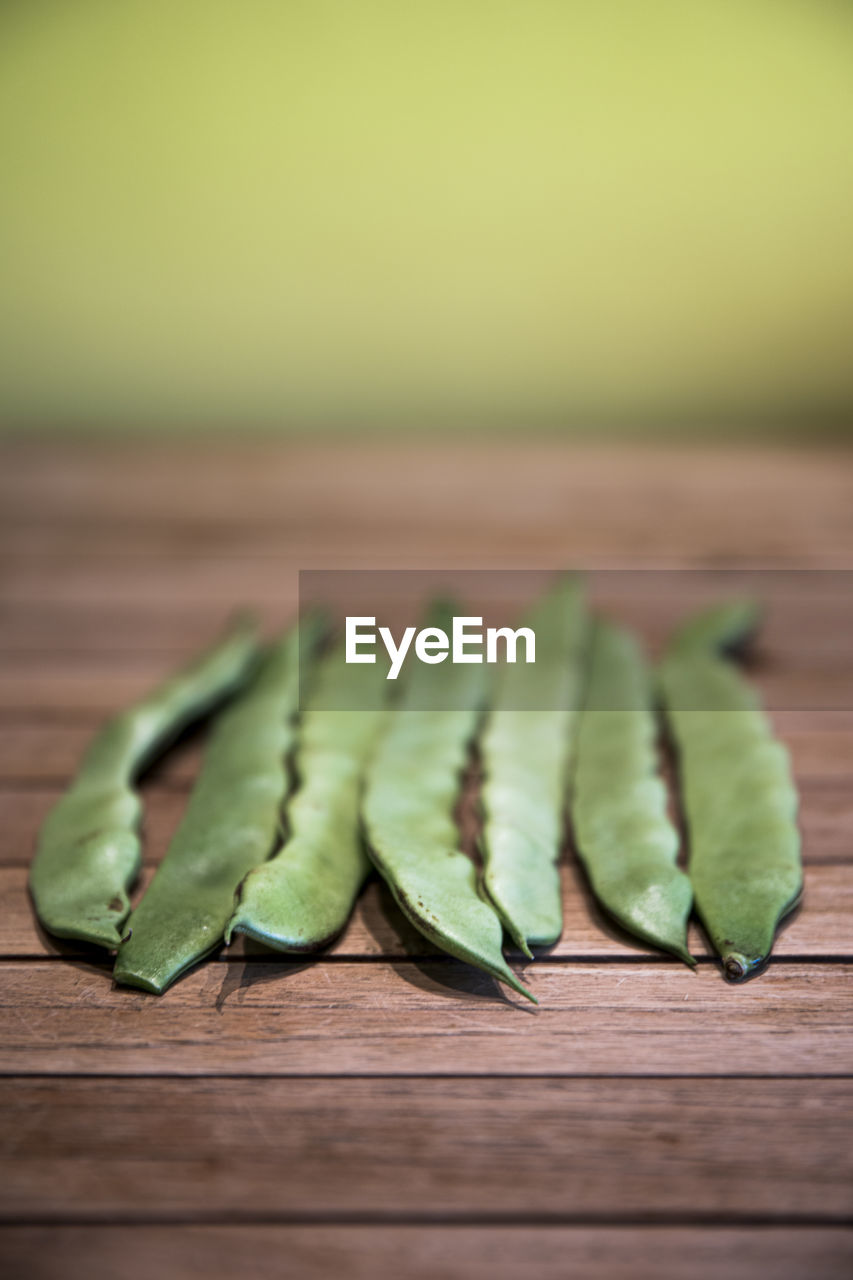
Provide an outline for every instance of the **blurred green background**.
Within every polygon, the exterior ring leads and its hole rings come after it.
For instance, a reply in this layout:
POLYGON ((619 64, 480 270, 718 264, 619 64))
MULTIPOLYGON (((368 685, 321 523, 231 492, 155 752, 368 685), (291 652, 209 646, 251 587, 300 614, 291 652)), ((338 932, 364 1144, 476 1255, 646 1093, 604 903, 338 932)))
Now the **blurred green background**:
POLYGON ((526 0, 3 0, 0 9, 0 420, 7 429, 264 427, 284 430, 476 425, 502 429, 782 429, 844 431, 853 419, 853 7, 844 0, 526 0))

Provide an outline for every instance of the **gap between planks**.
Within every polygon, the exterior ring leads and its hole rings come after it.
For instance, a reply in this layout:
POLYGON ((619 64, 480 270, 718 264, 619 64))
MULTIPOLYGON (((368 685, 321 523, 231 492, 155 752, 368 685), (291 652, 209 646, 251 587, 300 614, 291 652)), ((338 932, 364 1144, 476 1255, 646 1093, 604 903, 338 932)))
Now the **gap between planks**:
POLYGON ((323 1212, 235 1213, 214 1209, 185 1216, 162 1213, 132 1217, 110 1212, 101 1217, 73 1212, 52 1216, 35 1214, 5 1219, 0 1209, 0 1232, 14 1226, 107 1228, 115 1225, 123 1229, 165 1226, 182 1228, 214 1225, 232 1227, 364 1226, 369 1229, 401 1227, 453 1228, 506 1226, 510 1228, 567 1227, 571 1228, 596 1227, 659 1228, 667 1230, 682 1228, 701 1228, 716 1229, 735 1226, 749 1230, 760 1230, 783 1226, 791 1229, 828 1228, 853 1228, 853 1210, 834 1214, 786 1212, 783 1216, 776 1214, 717 1214, 698 1211, 672 1214, 656 1211, 631 1214, 606 1211, 579 1213, 566 1211, 550 1213, 499 1211, 493 1214, 452 1211, 397 1213, 391 1211, 323 1212))

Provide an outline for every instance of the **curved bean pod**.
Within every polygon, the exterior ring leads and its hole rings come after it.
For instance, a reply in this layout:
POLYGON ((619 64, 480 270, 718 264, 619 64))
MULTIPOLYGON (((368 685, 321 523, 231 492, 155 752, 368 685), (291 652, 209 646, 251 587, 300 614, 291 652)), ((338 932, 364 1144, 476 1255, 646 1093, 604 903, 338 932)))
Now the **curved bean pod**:
MULTIPOLYGON (((691 844, 689 870, 697 909, 729 979, 735 981, 752 975, 769 957, 778 924, 799 902, 802 889, 800 842, 796 820, 798 801, 786 748, 776 740, 756 694, 732 665, 698 643, 686 644, 678 639, 660 666, 660 683, 668 721, 679 756, 682 791, 691 844)), ((694 635, 716 635, 713 619, 709 614, 705 622, 696 621, 694 635)))
POLYGON ((246 873, 270 855, 280 829, 281 808, 287 789, 286 757, 295 736, 294 722, 299 700, 299 646, 314 648, 319 627, 302 623, 269 651, 248 691, 217 720, 184 817, 144 897, 128 921, 129 936, 120 946, 114 972, 115 981, 160 994, 182 973, 219 944, 232 911, 236 889, 246 873))
POLYGON ((491 713, 479 744, 485 777, 482 785, 484 885, 509 934, 525 955, 531 956, 530 946, 545 946, 556 942, 562 931, 562 900, 558 862, 563 837, 568 773, 588 632, 588 619, 580 585, 567 578, 544 597, 523 621, 536 635, 536 667, 503 666, 491 713), (523 709, 525 698, 542 704, 542 710, 523 709))
POLYGON ((576 846, 596 897, 610 915, 629 932, 675 955, 693 967, 695 962, 687 950, 686 927, 693 897, 688 877, 676 865, 679 843, 678 834, 667 814, 667 789, 657 773, 656 728, 649 674, 634 636, 607 623, 595 625, 586 705, 579 725, 572 810, 576 846))
POLYGON ((360 824, 360 802, 366 766, 386 714, 387 663, 355 668, 361 694, 358 710, 345 709, 354 671, 345 662, 343 649, 337 649, 319 665, 316 696, 306 711, 300 731, 295 764, 299 787, 288 805, 288 839, 275 857, 250 871, 240 886, 237 904, 225 931, 226 943, 234 933, 241 933, 286 952, 308 952, 324 947, 344 928, 371 864, 364 847, 360 824))
MULTIPOLYGON (((479 967, 535 1002, 535 998, 518 980, 501 954, 503 931, 500 917, 480 893, 476 867, 458 848, 458 833, 452 815, 469 746, 475 735, 486 687, 482 665, 451 665, 448 660, 439 668, 415 669, 399 705, 390 715, 388 730, 381 739, 370 770, 362 809, 372 858, 405 915, 430 940, 450 954, 479 967), (437 709, 423 711, 425 688, 437 709)), ((427 625, 450 629, 447 609, 433 609, 427 625)))
POLYGON ((29 880, 36 911, 45 929, 60 937, 77 939, 116 949, 130 908, 128 891, 139 871, 141 857, 138 829, 142 805, 132 785, 137 775, 189 723, 203 715, 245 683, 258 654, 255 624, 244 619, 218 644, 134 706, 110 721, 93 741, 72 784, 47 817, 41 829, 29 880))

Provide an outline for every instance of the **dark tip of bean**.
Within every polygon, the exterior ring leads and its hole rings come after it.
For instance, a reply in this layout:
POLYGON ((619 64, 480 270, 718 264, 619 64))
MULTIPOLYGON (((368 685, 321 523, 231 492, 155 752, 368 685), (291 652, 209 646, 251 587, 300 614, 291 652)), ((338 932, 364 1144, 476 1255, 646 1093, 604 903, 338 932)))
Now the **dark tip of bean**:
POLYGON ((731 955, 725 958, 724 967, 725 976, 731 981, 738 981, 745 977, 747 972, 747 967, 739 957, 731 955))

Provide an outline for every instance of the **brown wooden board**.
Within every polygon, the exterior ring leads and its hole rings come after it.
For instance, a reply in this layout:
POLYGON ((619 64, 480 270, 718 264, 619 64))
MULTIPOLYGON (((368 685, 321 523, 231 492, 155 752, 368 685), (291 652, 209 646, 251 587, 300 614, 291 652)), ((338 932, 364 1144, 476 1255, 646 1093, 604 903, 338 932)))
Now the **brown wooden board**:
POLYGON ((378 1222, 548 1219, 557 1223, 641 1217, 648 1222, 846 1220, 853 1210, 853 1155, 843 1127, 853 1116, 853 1083, 836 1080, 740 1080, 694 1080, 434 1079, 142 1080, 0 1081, 4 1112, 13 1118, 0 1165, 0 1217, 72 1220, 82 1196, 89 1220, 107 1221, 118 1212, 139 1220, 331 1219, 359 1215, 378 1222), (608 1210, 602 1206, 618 1178, 621 1199, 608 1210), (96 1106, 100 1124, 91 1132, 88 1118, 96 1106))
POLYGON ((34 1280, 89 1280, 97 1273, 119 1280, 173 1274, 185 1280, 208 1280, 241 1274, 249 1259, 255 1280, 278 1280, 284 1274, 315 1280, 346 1276, 348 1280, 376 1280, 377 1276, 405 1277, 415 1280, 515 1280, 528 1270, 540 1280, 564 1280, 567 1275, 592 1280, 684 1280, 686 1265, 692 1280, 748 1280, 770 1274, 777 1280, 830 1280, 847 1275, 853 1262, 853 1229, 824 1224, 819 1227, 666 1227, 645 1225, 557 1226, 541 1220, 523 1227, 491 1222, 473 1226, 447 1223, 399 1226, 364 1222, 347 1225, 324 1222, 300 1226, 253 1223, 249 1225, 52 1225, 0 1227, 0 1260, 5 1259, 13 1275, 27 1274, 34 1280))
POLYGON ((541 1007, 505 995, 490 977, 450 958, 361 963, 356 961, 321 963, 295 958, 289 961, 205 964, 187 974, 163 997, 113 986, 109 968, 83 962, 5 962, 0 1010, 0 1072, 123 1074, 145 1073, 354 1074, 677 1074, 749 1075, 781 1073, 845 1075, 853 1058, 853 964, 809 962, 774 963, 761 978, 739 986, 728 985, 714 966, 702 965, 696 973, 671 960, 566 964, 541 961, 524 969, 541 1007))
MULTIPOLYGON (((522 970, 543 1003, 535 1010, 466 966, 437 955, 402 919, 378 881, 370 882, 344 935, 318 959, 287 959, 241 945, 190 972, 161 999, 112 985, 109 958, 47 940, 33 923, 25 877, 40 822, 67 783, 97 726, 213 636, 235 604, 253 604, 269 632, 295 615, 299 568, 691 568, 696 600, 712 594, 719 568, 853 569, 853 455, 843 450, 565 446, 559 441, 443 440, 439 443, 341 440, 322 443, 9 442, 0 446, 0 1094, 0 1270, 38 1280, 256 1275, 430 1277, 589 1276, 591 1280, 847 1277, 853 1264, 853 1096, 853 695, 852 601, 815 574, 773 604, 749 669, 792 756, 800 794, 806 889, 804 908, 782 929, 769 970, 741 988, 726 984, 696 929, 697 974, 621 936, 596 909, 571 851, 566 855, 564 939, 522 970)), ((144 782, 146 877, 178 824, 204 746, 203 728, 177 746, 144 782)), ((638 628, 655 654, 687 599, 648 591, 637 577, 602 579, 597 603, 638 628)))

